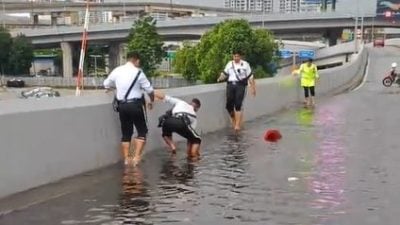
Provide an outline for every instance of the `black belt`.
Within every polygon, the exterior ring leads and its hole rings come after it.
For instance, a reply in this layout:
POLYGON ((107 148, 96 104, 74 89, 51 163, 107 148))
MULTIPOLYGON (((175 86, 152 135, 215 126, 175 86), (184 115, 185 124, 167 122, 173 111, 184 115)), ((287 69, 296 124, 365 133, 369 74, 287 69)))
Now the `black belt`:
POLYGON ((244 85, 244 82, 242 81, 228 81, 227 84, 237 85, 238 84, 244 85))
POLYGON ((177 118, 181 118, 188 115, 184 114, 185 113, 176 113, 172 115, 173 117, 177 118))
POLYGON ((142 101, 142 98, 132 98, 134 99, 120 100, 119 101, 120 104, 135 103, 142 103, 143 99, 142 101))
POLYGON ((196 115, 193 115, 189 113, 182 112, 178 112, 178 113, 173 114, 173 117, 179 118, 182 117, 186 117, 184 116, 189 117, 196 118, 196 115))

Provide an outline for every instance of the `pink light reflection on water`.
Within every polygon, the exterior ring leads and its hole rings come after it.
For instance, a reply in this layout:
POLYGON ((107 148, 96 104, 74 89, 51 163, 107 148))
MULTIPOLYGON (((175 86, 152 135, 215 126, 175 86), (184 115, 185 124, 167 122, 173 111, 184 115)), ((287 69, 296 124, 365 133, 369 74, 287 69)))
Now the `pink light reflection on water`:
POLYGON ((345 147, 343 141, 343 133, 342 129, 344 124, 343 117, 344 112, 343 105, 335 104, 326 104, 317 109, 315 113, 315 121, 317 141, 318 145, 315 153, 313 171, 309 181, 309 188, 314 198, 310 203, 312 208, 320 210, 323 215, 318 216, 320 220, 319 225, 329 221, 329 215, 340 214, 345 213, 344 208, 345 199, 344 192, 344 182, 346 174, 345 161, 345 147))

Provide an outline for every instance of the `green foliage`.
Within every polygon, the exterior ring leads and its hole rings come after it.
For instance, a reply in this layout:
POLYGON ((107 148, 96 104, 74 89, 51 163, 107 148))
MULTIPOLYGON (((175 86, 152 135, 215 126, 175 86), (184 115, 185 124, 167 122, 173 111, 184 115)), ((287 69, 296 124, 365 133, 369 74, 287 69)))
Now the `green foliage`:
MULTIPOLYGON (((268 66, 269 66, 269 62, 274 61, 273 54, 276 50, 278 48, 278 44, 275 43, 273 36, 269 31, 259 29, 253 31, 253 39, 254 37, 252 48, 252 52, 247 58, 250 64, 251 65, 255 65, 256 67, 260 66, 265 72, 265 75, 269 70, 268 66)), ((266 75, 265 76, 258 77, 258 78, 267 77, 266 75)))
POLYGON ((0 28, 0 50, 1 48, 0 55, 0 71, 3 75, 8 66, 9 59, 12 42, 12 39, 10 33, 5 28, 1 27, 0 28))
POLYGON ((205 83, 212 83, 216 81, 220 73, 224 68, 227 62, 232 59, 232 52, 237 50, 243 53, 244 59, 248 61, 255 72, 257 78, 265 77, 269 76, 268 71, 268 65, 274 60, 273 55, 278 46, 274 41, 273 35, 268 30, 253 30, 246 20, 228 20, 216 25, 212 30, 204 34, 197 47, 185 47, 177 52, 176 66, 177 72, 181 73, 196 70, 199 74, 197 78, 201 79, 205 83), (196 56, 196 64, 192 63, 191 58, 192 54, 196 56))
POLYGON ((32 64, 33 56, 33 47, 30 41, 23 35, 18 35, 17 37, 13 39, 13 41, 11 49, 11 53, 9 58, 8 73, 16 75, 23 74, 29 74, 29 70, 32 64))
POLYGON ((158 64, 160 64, 163 58, 166 54, 162 47, 163 43, 160 36, 156 30, 156 21, 151 17, 144 17, 134 22, 129 34, 128 39, 128 51, 137 51, 141 56, 141 66, 142 68, 148 76, 152 76, 156 75, 155 71, 158 64))
POLYGON ((267 73, 265 69, 260 65, 258 65, 254 70, 253 68, 253 73, 255 78, 263 78, 271 76, 268 74, 270 73, 267 73))
POLYGON ((199 73, 198 68, 196 62, 196 49, 190 43, 186 42, 183 43, 183 48, 179 50, 176 54, 176 57, 173 63, 174 68, 175 72, 182 74, 183 77, 187 80, 191 81, 195 81, 198 79, 199 73))
POLYGON ((210 31, 203 36, 199 45, 199 50, 196 56, 198 67, 201 68, 200 75, 200 79, 206 83, 212 83, 216 81, 220 73, 223 69, 226 63, 231 59, 233 51, 237 50, 241 51, 244 55, 251 54, 252 39, 251 41, 252 33, 252 29, 246 20, 240 19, 242 20, 228 20, 217 25, 210 31))
POLYGON ((105 55, 107 51, 107 50, 104 46, 98 45, 90 45, 85 56, 86 67, 87 73, 90 76, 95 75, 99 76, 103 76, 106 75, 105 70, 106 64, 106 60, 105 62, 106 57, 105 55))
POLYGON ((41 56, 46 55, 50 56, 52 55, 56 55, 60 52, 62 52, 61 49, 55 48, 57 49, 35 49, 34 52, 34 56, 41 56))

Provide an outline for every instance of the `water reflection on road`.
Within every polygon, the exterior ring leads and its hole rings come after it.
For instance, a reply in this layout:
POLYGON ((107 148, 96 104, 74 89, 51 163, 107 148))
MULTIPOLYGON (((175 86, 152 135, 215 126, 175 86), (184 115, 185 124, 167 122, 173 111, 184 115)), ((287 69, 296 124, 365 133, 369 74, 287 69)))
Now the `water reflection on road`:
MULTIPOLYGON (((122 190, 116 206, 111 208, 111 218, 106 219, 99 224, 232 224, 330 224, 333 215, 345 213, 345 204, 343 179, 345 175, 342 132, 344 122, 342 118, 343 105, 323 105, 315 109, 295 109, 277 117, 265 117, 246 125, 246 130, 239 136, 234 136, 227 130, 210 135, 205 140, 212 144, 205 145, 201 161, 192 162, 184 158, 182 151, 177 159, 169 158, 163 151, 154 154, 163 154, 157 178, 147 176, 141 167, 124 169, 122 180, 122 190), (264 129, 278 126, 285 137, 278 143, 267 143, 262 140, 264 129)), ((142 167, 152 166, 148 161, 142 167)), ((107 204, 100 207, 106 209, 107 204)))

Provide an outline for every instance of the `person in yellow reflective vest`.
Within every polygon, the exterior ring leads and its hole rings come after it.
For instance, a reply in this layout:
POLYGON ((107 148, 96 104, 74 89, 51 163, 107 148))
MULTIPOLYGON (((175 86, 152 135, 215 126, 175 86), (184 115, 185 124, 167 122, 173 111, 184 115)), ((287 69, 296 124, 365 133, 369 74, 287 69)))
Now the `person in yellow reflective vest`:
POLYGON ((315 93, 315 85, 319 78, 317 66, 314 64, 312 58, 308 59, 306 63, 302 63, 299 69, 294 71, 293 70, 293 75, 295 75, 300 74, 301 78, 301 86, 302 86, 304 90, 305 102, 308 107, 310 106, 314 106, 315 104, 315 99, 314 101, 315 93))

